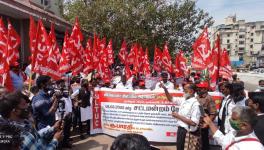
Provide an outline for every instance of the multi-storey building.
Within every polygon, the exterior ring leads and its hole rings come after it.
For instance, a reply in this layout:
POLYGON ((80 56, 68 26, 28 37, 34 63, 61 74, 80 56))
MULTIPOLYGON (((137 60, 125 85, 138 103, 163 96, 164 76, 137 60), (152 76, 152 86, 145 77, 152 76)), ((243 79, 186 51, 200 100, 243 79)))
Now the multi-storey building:
POLYGON ((62 46, 64 34, 66 28, 71 29, 71 24, 66 21, 62 17, 62 10, 63 0, 0 0, 0 18, 1 16, 6 24, 8 18, 21 38, 20 54, 20 58, 19 62, 22 64, 24 63, 28 63, 28 57, 30 56, 29 45, 29 17, 32 16, 35 20, 42 19, 43 23, 49 33, 51 21, 55 24, 55 30, 58 44, 62 46))
POLYGON ((211 34, 213 34, 213 39, 216 39, 217 34, 219 34, 221 39, 221 46, 222 48, 226 48, 229 53, 231 61, 234 66, 241 66, 239 65, 249 66, 264 67, 264 21, 251 22, 247 22, 244 20, 236 20, 236 16, 230 16, 225 19, 225 24, 217 25, 219 26, 214 27, 211 34))

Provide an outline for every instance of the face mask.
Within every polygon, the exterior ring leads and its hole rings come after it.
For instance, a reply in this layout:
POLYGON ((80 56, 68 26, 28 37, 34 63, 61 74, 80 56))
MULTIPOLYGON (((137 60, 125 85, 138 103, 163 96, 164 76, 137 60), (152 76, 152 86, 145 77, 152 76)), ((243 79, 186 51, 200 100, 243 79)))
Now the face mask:
POLYGON ((199 91, 196 93, 200 96, 204 95, 205 94, 207 93, 204 91, 199 91))
POLYGON ((188 93, 184 93, 184 95, 183 95, 185 99, 188 99, 191 95, 188 93))
POLYGON ((258 86, 259 91, 260 90, 264 90, 264 86, 258 86))
POLYGON ((22 109, 19 111, 21 111, 19 115, 20 118, 24 119, 28 119, 29 115, 29 110, 27 107, 26 109, 22 109))
POLYGON ((230 118, 229 121, 229 122, 231 126, 234 130, 239 131, 240 129, 240 121, 237 121, 230 118))

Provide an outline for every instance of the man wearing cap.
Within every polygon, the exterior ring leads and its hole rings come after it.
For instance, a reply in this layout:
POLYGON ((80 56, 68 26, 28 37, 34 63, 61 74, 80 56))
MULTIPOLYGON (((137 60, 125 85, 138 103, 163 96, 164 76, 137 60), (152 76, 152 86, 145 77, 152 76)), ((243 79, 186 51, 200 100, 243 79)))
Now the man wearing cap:
MULTIPOLYGON (((212 121, 216 117, 217 113, 216 105, 214 101, 210 95, 208 93, 209 86, 208 82, 204 81, 203 81, 196 85, 197 87, 197 97, 196 97, 198 101, 203 108, 205 113, 208 114, 212 121)), ((209 148, 209 129, 208 125, 202 124, 201 126, 201 130, 202 146, 202 150, 208 150, 209 148)))
POLYGON ((174 89, 174 86, 172 82, 168 81, 168 73, 166 72, 162 72, 161 77, 162 77, 162 81, 158 82, 155 87, 155 90, 159 89, 163 89, 161 85, 163 85, 167 88, 165 89, 172 90, 174 89))

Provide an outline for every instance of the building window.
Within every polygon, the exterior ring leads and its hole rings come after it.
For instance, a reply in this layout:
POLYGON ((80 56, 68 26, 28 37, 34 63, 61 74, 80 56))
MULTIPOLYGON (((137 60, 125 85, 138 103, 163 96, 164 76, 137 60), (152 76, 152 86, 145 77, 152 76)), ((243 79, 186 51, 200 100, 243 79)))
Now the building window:
POLYGON ((41 4, 46 6, 49 5, 49 0, 41 0, 41 4))
POLYGON ((244 48, 242 47, 239 48, 240 51, 244 51, 244 48))
POLYGON ((256 26, 251 26, 251 29, 254 29, 255 27, 256 26))
POLYGON ((227 44, 227 49, 230 49, 231 47, 230 43, 228 46, 227 44))
POLYGON ((239 41, 239 44, 244 44, 244 41, 239 41))
POLYGON ((230 40, 227 40, 227 43, 230 43, 230 40))
POLYGON ((240 55, 239 57, 239 61, 243 61, 243 55, 240 55))
POLYGON ((253 45, 250 45, 250 48, 253 48, 253 45))
POLYGON ((263 29, 264 27, 264 25, 261 25, 260 28, 263 29))
POLYGON ((254 33, 251 33, 251 36, 254 36, 254 33))
POLYGON ((249 40, 252 42, 253 42, 253 39, 249 40))
POLYGON ((227 37, 230 37, 230 34, 227 34, 227 37))
POLYGON ((244 38, 244 35, 239 35, 239 38, 244 38))

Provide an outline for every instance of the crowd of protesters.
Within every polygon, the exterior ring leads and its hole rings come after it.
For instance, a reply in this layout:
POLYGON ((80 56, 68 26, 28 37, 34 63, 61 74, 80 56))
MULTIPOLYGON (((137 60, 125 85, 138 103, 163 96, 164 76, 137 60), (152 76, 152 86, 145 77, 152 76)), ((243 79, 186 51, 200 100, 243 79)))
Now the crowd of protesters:
MULTIPOLYGON (((4 143, 5 149, 55 149, 62 147, 71 148, 72 146, 70 137, 73 131, 77 131, 81 139, 90 134, 90 122, 91 116, 84 118, 81 113, 84 109, 92 111, 90 107, 94 96, 94 88, 103 87, 117 89, 143 90, 147 89, 152 90, 160 90, 164 92, 168 100, 180 105, 178 112, 173 112, 172 115, 177 121, 177 150, 192 149, 196 149, 209 150, 209 134, 210 130, 215 141, 224 149, 233 150, 251 149, 258 150, 264 149, 264 129, 263 125, 264 121, 264 80, 259 80, 259 87, 253 92, 249 92, 245 90, 243 82, 238 79, 236 75, 233 76, 233 80, 219 78, 217 89, 215 89, 224 96, 218 113, 215 102, 209 94, 211 90, 208 79, 198 72, 191 73, 182 78, 176 78, 174 75, 164 71, 158 72, 154 72, 149 76, 144 76, 140 74, 135 74, 128 78, 124 73, 124 68, 119 66, 113 69, 113 76, 111 81, 105 83, 98 77, 96 72, 92 72, 87 77, 81 74, 73 77, 69 74, 57 81, 53 81, 49 76, 43 75, 34 75, 32 80, 27 81, 27 75, 16 66, 11 66, 10 75, 11 79, 7 86, 0 88, 0 135, 10 135, 15 141, 4 143), (184 99, 178 99, 170 95, 170 90, 178 90, 184 92, 184 99), (219 124, 214 124, 216 119, 219 124)), ((135 134, 125 134, 117 137, 110 149, 112 150, 147 149, 157 149, 151 146, 145 137, 135 134)))

